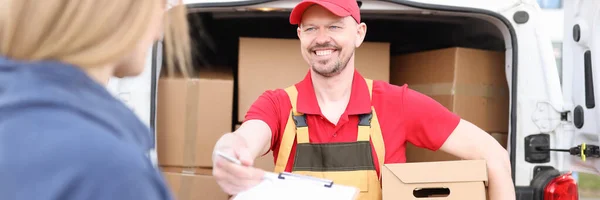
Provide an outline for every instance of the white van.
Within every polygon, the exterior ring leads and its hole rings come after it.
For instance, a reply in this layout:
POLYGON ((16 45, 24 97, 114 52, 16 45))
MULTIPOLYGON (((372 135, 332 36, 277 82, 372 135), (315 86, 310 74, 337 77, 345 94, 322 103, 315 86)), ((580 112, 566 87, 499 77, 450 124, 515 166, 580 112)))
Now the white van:
MULTIPOLYGON (((564 30, 562 68, 562 81, 556 66, 552 43, 543 25, 541 11, 535 0, 386 0, 382 1, 360 0, 362 19, 383 22, 375 26, 368 24, 367 41, 373 40, 404 43, 398 51, 411 51, 451 46, 458 46, 505 51, 505 74, 510 93, 509 124, 508 147, 518 199, 569 199, 577 194, 577 187, 568 171, 577 171, 595 174, 600 174, 600 125, 597 120, 600 113, 600 83, 600 70, 596 70, 594 64, 600 63, 600 0, 564 0, 564 30), (547 149, 571 149, 571 152, 551 151, 547 149)), ((245 32, 254 36, 277 38, 294 38, 296 33, 287 21, 291 10, 298 1, 256 0, 187 0, 189 11, 198 15, 193 21, 196 40, 208 49, 212 48, 211 39, 199 37, 233 34, 246 28, 245 32), (224 27, 218 23, 212 23, 219 19, 239 20, 238 26, 224 27), (248 18, 261 29, 250 32, 247 27, 248 18)), ((160 44, 153 49, 145 74, 128 80, 116 80, 109 86, 114 93, 128 103, 143 120, 153 127, 155 123, 156 87, 161 60, 160 44)))

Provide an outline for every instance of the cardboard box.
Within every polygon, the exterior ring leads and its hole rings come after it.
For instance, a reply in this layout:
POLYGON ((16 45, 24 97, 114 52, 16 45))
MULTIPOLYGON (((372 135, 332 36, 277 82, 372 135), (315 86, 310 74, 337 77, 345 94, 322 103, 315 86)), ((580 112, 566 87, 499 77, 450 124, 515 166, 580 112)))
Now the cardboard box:
POLYGON ((164 170, 163 174, 168 184, 169 188, 176 199, 181 200, 195 200, 199 199, 208 200, 228 200, 230 196, 226 193, 222 191, 220 187, 212 176, 206 172, 197 174, 186 173, 172 172, 172 170, 164 170))
POLYGON ((491 136, 495 138, 498 143, 506 149, 509 149, 507 148, 508 140, 508 133, 490 133, 491 136))
MULTIPOLYGON (((241 37, 239 43, 238 78, 238 122, 243 121, 246 113, 254 101, 265 91, 280 88, 284 88, 292 85, 302 80, 309 70, 309 66, 303 58, 300 49, 300 41, 296 39, 247 38, 241 37)), ((389 81, 390 51, 390 43, 385 43, 365 42, 356 50, 355 59, 355 67, 364 77, 377 80, 389 81)))
MULTIPOLYGON (((489 51, 464 48, 447 48, 443 49, 401 55, 392 57, 390 83, 397 85, 408 84, 409 88, 429 96, 456 114, 478 126, 489 133, 508 133, 509 93, 504 64, 505 60, 504 52, 489 51)), ((419 148, 407 142, 406 152, 407 162, 441 161, 452 160, 458 160, 458 158, 440 151, 434 152, 427 149, 419 148)))
POLYGON ((468 160, 464 161, 453 161, 437 162, 415 163, 391 164, 385 164, 382 170, 382 200, 408 199, 425 199, 433 198, 443 200, 483 200, 487 199, 487 179, 488 181, 486 162, 483 160, 468 160))
MULTIPOLYGON (((254 167, 257 168, 263 169, 263 170, 272 172, 273 171, 275 166, 274 159, 272 151, 268 151, 270 152, 254 160, 254 167)), ((235 129, 234 131, 238 129, 241 125, 242 124, 236 124, 235 129)))
POLYGON ((157 149, 159 165, 163 166, 206 167, 212 167, 212 151, 217 140, 224 134, 231 131, 232 124, 233 88, 233 77, 231 73, 215 72, 201 72, 199 78, 188 79, 174 78, 160 78, 158 86, 157 119, 157 149))
POLYGON ((391 74, 390 83, 397 85, 408 84, 409 88, 429 96, 460 116, 488 132, 508 132, 509 94, 505 68, 505 52, 500 52, 461 48, 446 48, 397 56, 393 57, 391 63, 391 74))

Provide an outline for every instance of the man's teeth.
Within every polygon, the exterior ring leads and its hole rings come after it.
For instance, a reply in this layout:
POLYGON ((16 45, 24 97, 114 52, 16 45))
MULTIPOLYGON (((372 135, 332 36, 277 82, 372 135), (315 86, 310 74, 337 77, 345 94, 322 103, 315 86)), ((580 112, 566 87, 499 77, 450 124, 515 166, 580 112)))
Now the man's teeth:
POLYGON ((329 55, 334 51, 332 50, 317 50, 319 51, 315 51, 318 56, 322 56, 329 55))

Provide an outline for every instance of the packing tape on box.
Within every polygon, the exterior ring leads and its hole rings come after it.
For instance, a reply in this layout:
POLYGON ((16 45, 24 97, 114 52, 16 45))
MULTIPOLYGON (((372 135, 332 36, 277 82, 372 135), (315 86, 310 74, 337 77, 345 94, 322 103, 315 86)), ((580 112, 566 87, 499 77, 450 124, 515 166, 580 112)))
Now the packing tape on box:
POLYGON ((434 84, 418 84, 408 85, 409 88, 429 96, 442 95, 452 95, 475 96, 486 97, 490 98, 495 97, 501 97, 508 96, 508 91, 507 87, 494 86, 490 85, 463 84, 443 83, 436 83, 434 84))
POLYGON ((199 92, 199 85, 198 81, 187 81, 186 91, 187 90, 185 118, 184 140, 184 155, 183 162, 185 166, 191 166, 195 165, 196 151, 196 137, 198 133, 198 128, 197 124, 198 116, 199 92))
POLYGON ((193 198, 191 198, 193 179, 194 179, 193 174, 185 174, 185 173, 181 175, 181 179, 180 186, 177 197, 181 200, 188 200, 193 198))

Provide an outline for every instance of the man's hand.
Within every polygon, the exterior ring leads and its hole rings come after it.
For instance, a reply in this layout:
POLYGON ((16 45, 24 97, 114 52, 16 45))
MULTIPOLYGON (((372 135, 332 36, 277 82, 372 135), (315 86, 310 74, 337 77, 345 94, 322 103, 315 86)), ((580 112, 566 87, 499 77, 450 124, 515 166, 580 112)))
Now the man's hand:
POLYGON ((219 142, 222 144, 230 144, 228 145, 220 145, 224 147, 217 149, 215 149, 233 157, 241 161, 242 166, 232 162, 213 153, 213 175, 223 191, 229 194, 234 195, 246 190, 260 183, 264 174, 264 171, 259 169, 253 168, 254 157, 250 155, 249 150, 243 138, 231 133, 225 135, 219 142))
POLYGON ((490 135, 478 127, 467 121, 461 120, 459 124, 440 149, 440 150, 464 159, 474 160, 475 159, 482 159, 486 160, 487 164, 489 185, 488 190, 489 196, 491 200, 512 200, 516 199, 515 189, 512 179, 510 162, 507 151, 490 135))
POLYGON ((258 120, 249 120, 243 124, 240 128, 233 133, 229 133, 222 136, 216 143, 213 153, 213 175, 223 191, 231 195, 235 195, 252 187, 260 183, 265 172, 263 170, 252 167, 255 159, 260 155, 266 153, 269 149, 271 137, 271 131, 269 127, 265 122, 258 120), (241 161, 241 166, 215 154, 216 151, 220 151, 241 161))

